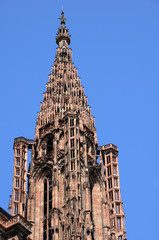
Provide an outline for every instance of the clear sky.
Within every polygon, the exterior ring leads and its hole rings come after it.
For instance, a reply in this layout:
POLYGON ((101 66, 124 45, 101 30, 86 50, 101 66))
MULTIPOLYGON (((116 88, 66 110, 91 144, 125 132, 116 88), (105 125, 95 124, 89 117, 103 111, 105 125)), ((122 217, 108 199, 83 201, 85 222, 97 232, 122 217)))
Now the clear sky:
POLYGON ((56 47, 55 36, 60 23, 58 19, 63 4, 65 15, 68 19, 67 23, 71 36, 71 47, 73 51, 73 60, 85 89, 85 93, 88 97, 88 103, 92 108, 92 112, 95 117, 99 145, 113 143, 119 147, 119 166, 122 198, 126 215, 128 240, 143 240, 158 239, 159 209, 159 159, 158 155, 159 145, 159 26, 159 0, 78 0, 0 0, 0 101, 1 105, 0 116, 0 131, 1 135, 0 142, 0 206, 7 210, 9 197, 12 192, 13 164, 13 143, 15 137, 23 136, 27 138, 34 138, 34 132, 37 112, 40 108, 40 103, 43 99, 42 94, 45 90, 45 85, 48 80, 48 75, 54 60, 56 47))

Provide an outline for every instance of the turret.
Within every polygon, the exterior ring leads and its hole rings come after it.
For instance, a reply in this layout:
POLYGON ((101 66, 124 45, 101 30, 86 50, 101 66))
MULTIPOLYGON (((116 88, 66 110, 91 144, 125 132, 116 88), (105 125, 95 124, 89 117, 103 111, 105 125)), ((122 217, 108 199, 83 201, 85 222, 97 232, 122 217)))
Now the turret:
POLYGON ((59 46, 60 48, 64 47, 68 48, 68 45, 70 45, 71 37, 69 34, 68 30, 65 25, 65 20, 68 20, 64 17, 64 13, 63 10, 61 13, 61 17, 59 18, 61 22, 61 26, 62 27, 58 28, 58 32, 56 36, 56 42, 59 46))

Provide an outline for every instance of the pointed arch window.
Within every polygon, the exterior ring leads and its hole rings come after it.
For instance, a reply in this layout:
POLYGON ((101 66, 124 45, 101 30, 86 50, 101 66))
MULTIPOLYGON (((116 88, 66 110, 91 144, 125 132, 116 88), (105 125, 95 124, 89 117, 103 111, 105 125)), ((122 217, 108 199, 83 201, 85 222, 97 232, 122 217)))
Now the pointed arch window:
POLYGON ((18 213, 18 204, 15 204, 14 207, 14 215, 17 215, 18 213))
POLYGON ((44 183, 44 200, 43 213, 44 217, 43 226, 43 240, 52 240, 52 236, 51 223, 51 218, 52 202, 52 176, 51 174, 46 177, 45 176, 44 183))
POLYGON ((49 138, 48 142, 47 143, 47 153, 51 152, 53 149, 53 143, 52 138, 49 138))
POLYGON ((17 156, 20 156, 20 149, 17 149, 17 156))
POLYGON ((19 189, 19 178, 16 178, 15 183, 15 187, 18 187, 19 189))

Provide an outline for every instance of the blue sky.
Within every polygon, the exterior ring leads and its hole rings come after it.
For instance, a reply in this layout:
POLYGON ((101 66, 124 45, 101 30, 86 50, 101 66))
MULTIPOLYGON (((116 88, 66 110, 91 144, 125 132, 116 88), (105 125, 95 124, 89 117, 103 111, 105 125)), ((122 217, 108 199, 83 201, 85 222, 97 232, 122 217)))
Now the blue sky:
POLYGON ((0 117, 1 121, 0 128, 1 135, 0 142, 1 161, 0 170, 0 206, 7 210, 9 197, 12 191, 13 163, 13 143, 15 137, 23 136, 27 138, 34 138, 36 115, 40 108, 40 104, 50 70, 54 60, 56 47, 55 38, 59 24, 58 18, 63 4, 65 15, 68 19, 67 26, 70 30, 73 53, 73 61, 76 66, 87 96, 89 104, 92 108, 92 112, 95 117, 98 141, 100 145, 112 142, 119 147, 119 166, 122 198, 126 215, 128 240, 142 240, 157 239, 158 219, 159 210, 158 206, 159 192, 159 159, 158 155, 159 141, 159 113, 158 109, 159 97, 159 0, 100 0, 96 1, 52 0, 26 0, 0 0, 0 85, 1 91, 0 98, 1 106, 0 117))

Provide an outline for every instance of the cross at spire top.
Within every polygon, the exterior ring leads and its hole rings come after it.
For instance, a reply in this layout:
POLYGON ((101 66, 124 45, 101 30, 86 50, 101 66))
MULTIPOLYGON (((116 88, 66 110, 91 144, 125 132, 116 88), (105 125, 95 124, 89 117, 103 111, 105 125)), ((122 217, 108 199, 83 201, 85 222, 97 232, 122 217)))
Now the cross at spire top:
POLYGON ((65 20, 66 20, 68 19, 64 17, 64 13, 62 9, 61 16, 61 17, 57 19, 60 19, 61 23, 61 25, 65 25, 65 20))

